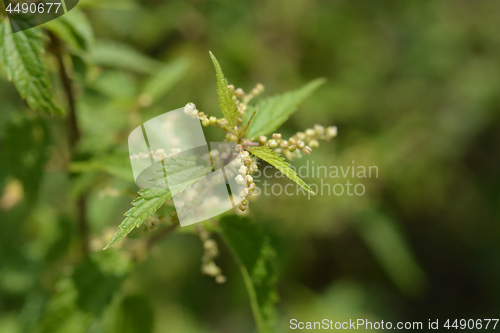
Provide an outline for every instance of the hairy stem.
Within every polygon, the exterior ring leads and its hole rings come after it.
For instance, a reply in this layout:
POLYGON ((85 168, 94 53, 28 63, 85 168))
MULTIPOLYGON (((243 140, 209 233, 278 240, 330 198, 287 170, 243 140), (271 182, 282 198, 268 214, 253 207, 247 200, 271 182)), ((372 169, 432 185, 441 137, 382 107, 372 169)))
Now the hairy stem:
POLYGON ((150 249, 156 244, 160 241, 165 238, 173 232, 179 225, 177 222, 176 224, 166 227, 156 234, 151 237, 147 240, 147 246, 146 246, 148 250, 150 249))

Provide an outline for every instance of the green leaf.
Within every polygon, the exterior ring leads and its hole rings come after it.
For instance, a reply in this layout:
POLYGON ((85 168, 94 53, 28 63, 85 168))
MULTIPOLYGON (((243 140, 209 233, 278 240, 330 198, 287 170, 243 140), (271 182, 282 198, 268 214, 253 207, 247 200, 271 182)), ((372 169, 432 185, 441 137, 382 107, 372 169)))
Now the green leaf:
POLYGON ((224 75, 220 66, 217 60, 214 55, 210 51, 210 56, 213 62, 216 71, 217 83, 217 92, 219 97, 220 107, 224 116, 232 127, 236 125, 239 114, 236 104, 233 99, 233 95, 230 91, 228 87, 228 82, 224 75))
POLYGON ((114 41, 105 41, 101 40, 96 42, 91 51, 90 58, 90 62, 97 65, 101 65, 115 68, 119 68, 144 74, 148 74, 155 73, 161 66, 161 62, 158 61, 145 56, 141 53, 126 44, 118 43, 114 41))
POLYGON ((113 154, 108 156, 100 158, 96 158, 88 161, 82 161, 72 162, 70 165, 70 172, 81 173, 100 171, 105 172, 113 176, 130 182, 134 182, 132 170, 130 165, 130 161, 125 154, 113 154))
POLYGON ((8 22, 5 18, 0 24, 0 61, 5 69, 8 79, 13 81, 20 95, 26 100, 29 107, 47 114, 63 114, 63 112, 56 104, 50 88, 51 86, 49 77, 44 63, 42 59, 42 55, 44 51, 42 35, 38 28, 33 28, 13 34, 8 22))
POLYGON ((143 189, 138 193, 139 197, 132 202, 133 207, 124 214, 126 217, 104 250, 114 245, 122 239, 135 228, 140 227, 145 219, 152 216, 156 210, 160 208, 167 199, 193 185, 199 178, 207 174, 211 171, 211 167, 207 166, 205 160, 195 155, 186 154, 178 157, 163 160, 163 167, 157 170, 157 178, 149 180, 152 184, 157 180, 164 177, 164 173, 168 175, 168 179, 172 182, 173 186, 169 186, 165 189, 143 189))
POLYGON ((185 74, 189 66, 189 61, 185 58, 180 58, 167 64, 149 79, 146 83, 142 92, 143 95, 150 97, 152 102, 156 101, 169 91, 185 74))
POLYGON ((56 283, 55 287, 55 291, 45 308, 44 314, 39 325, 41 333, 86 333, 91 322, 91 315, 83 313, 77 306, 78 292, 72 279, 68 277, 66 277, 56 283))
POLYGON ((138 192, 139 197, 132 202, 133 207, 124 214, 126 217, 120 225, 117 232, 114 235, 108 244, 104 249, 107 249, 117 243, 135 228, 137 228, 141 226, 145 219, 152 216, 163 204, 168 199, 172 197, 169 190, 159 189, 144 189, 138 192))
POLYGON ((154 312, 152 306, 146 298, 139 296, 126 296, 120 304, 113 323, 113 332, 128 333, 152 333, 154 324, 154 312))
POLYGON ((82 52, 83 51, 88 51, 93 42, 94 42, 93 31, 89 21, 83 12, 76 8, 55 20, 50 21, 41 26, 49 30, 59 37, 63 41, 76 51, 82 52))
MULTIPOLYGON (((327 81, 322 78, 310 82, 299 89, 282 94, 269 97, 258 103, 255 107, 256 113, 250 124, 246 134, 248 138, 254 138, 260 135, 265 135, 273 132, 279 128, 296 110, 298 106, 318 88, 327 81)), ((246 112, 244 120, 245 124, 249 119, 252 112, 246 112)))
POLYGON ((100 315, 110 303, 114 295, 119 289, 124 279, 131 267, 130 262, 123 253, 118 253, 118 251, 107 251, 94 253, 76 266, 72 276, 73 281, 78 294, 76 302, 79 309, 86 313, 90 313, 96 316, 100 315), (108 265, 117 265, 116 261, 125 263, 126 269, 120 269, 116 271, 112 268, 106 267, 108 265))
POLYGON ((272 165, 282 172, 287 177, 295 182, 305 190, 313 194, 314 194, 310 186, 303 181, 295 172, 285 160, 286 159, 269 148, 264 146, 259 147, 250 147, 249 150, 252 154, 258 157, 272 165))
POLYGON ((225 216, 220 221, 220 228, 222 237, 230 249, 236 260, 243 275, 245 284, 249 295, 252 309, 259 332, 262 333, 272 332, 276 317, 276 313, 275 304, 279 298, 275 285, 277 278, 277 274, 272 264, 272 260, 275 255, 274 251, 269 242, 269 238, 258 224, 252 223, 249 219, 235 216, 225 216))
POLYGON ((14 177, 22 182, 23 191, 27 199, 31 201, 37 199, 38 191, 44 175, 45 165, 49 158, 50 137, 49 128, 43 119, 39 118, 34 115, 21 115, 11 118, 13 118, 2 130, 3 137, 0 141, 0 179, 0 183, 3 178, 14 177))

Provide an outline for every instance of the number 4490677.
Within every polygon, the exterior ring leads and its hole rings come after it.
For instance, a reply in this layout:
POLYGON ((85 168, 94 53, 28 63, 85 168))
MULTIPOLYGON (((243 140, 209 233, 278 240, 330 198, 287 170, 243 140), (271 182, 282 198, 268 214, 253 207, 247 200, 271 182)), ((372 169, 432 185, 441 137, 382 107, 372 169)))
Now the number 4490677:
POLYGON ((19 3, 12 9, 12 3, 10 3, 6 9, 7 12, 12 13, 29 13, 27 12, 34 13, 51 13, 49 12, 57 13, 62 3, 37 3, 39 4, 34 3, 28 4, 29 3, 24 3, 20 5, 19 3))
POLYGON ((499 320, 500 319, 476 319, 478 320, 470 319, 469 320, 463 319, 459 319, 461 320, 456 319, 451 323, 449 318, 445 323, 444 327, 448 329, 488 329, 488 326, 493 329, 495 329, 499 320), (489 325, 491 321, 491 326, 489 325))

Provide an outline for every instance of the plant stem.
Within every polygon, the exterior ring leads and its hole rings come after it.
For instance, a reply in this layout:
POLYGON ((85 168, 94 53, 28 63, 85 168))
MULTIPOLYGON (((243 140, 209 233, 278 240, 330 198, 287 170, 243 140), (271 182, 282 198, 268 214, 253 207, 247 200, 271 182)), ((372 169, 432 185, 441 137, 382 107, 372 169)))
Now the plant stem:
POLYGON ((153 246, 166 237, 172 233, 179 225, 177 222, 176 224, 166 227, 156 234, 151 237, 147 240, 147 246, 146 246, 148 250, 152 248, 153 246))
MULTIPOLYGON (((64 52, 62 43, 57 36, 50 32, 49 34, 52 42, 51 48, 53 53, 56 57, 58 62, 60 79, 66 96, 69 108, 69 111, 67 119, 67 132, 70 155, 71 159, 75 158, 77 145, 81 137, 81 132, 78 124, 76 106, 73 87, 71 80, 66 70, 63 57, 64 52)), ((77 220, 82 253, 85 255, 89 253, 89 228, 87 223, 86 208, 86 195, 82 192, 76 199, 77 220)))

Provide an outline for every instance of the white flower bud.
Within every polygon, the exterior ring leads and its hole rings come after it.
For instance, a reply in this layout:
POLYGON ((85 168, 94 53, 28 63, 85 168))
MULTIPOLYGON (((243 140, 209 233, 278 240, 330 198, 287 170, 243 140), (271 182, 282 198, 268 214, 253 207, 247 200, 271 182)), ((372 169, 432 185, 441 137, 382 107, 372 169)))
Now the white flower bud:
POLYGON ((293 160, 294 155, 288 150, 284 150, 283 153, 283 154, 287 160, 293 160))
POLYGON ((196 108, 195 104, 191 103, 187 103, 183 110, 185 114, 191 117, 195 117, 196 118, 198 114, 198 112, 196 109, 196 108))
POLYGON ((338 133, 337 126, 329 126, 326 131, 326 135, 327 139, 329 139, 337 136, 337 131, 338 133))
POLYGON ((226 119, 222 118, 217 120, 217 124, 218 124, 223 127, 227 125, 228 123, 226 119))
POLYGON ((202 266, 202 272, 207 275, 212 276, 216 276, 220 274, 221 272, 219 267, 217 267, 213 261, 207 263, 202 266))
POLYGON ((272 149, 276 148, 278 145, 278 144, 275 139, 272 139, 267 142, 268 146, 272 149))
POLYGON ((319 142, 316 140, 311 140, 310 142, 309 140, 309 145, 312 149, 320 147, 319 146, 319 142))
POLYGON ((252 183, 253 181, 253 177, 249 175, 247 175, 246 178, 246 182, 248 185, 252 183))
POLYGON ((280 133, 275 133, 272 135, 273 139, 275 139, 277 141, 281 140, 282 136, 280 133))
POLYGON ((316 135, 316 131, 312 129, 307 129, 305 132, 305 134, 306 136, 311 138, 315 136, 316 135))
POLYGON ((235 178, 236 183, 240 185, 246 185, 246 181, 244 177, 241 174, 239 175, 235 178))
POLYGON ((240 192, 239 195, 242 198, 246 198, 244 197, 248 196, 249 192, 248 188, 246 188, 240 192))
POLYGON ((226 282, 227 278, 225 276, 221 275, 217 275, 215 279, 218 284, 222 284, 226 282))
POLYGON ((240 98, 244 96, 244 92, 241 88, 237 88, 234 93, 235 93, 236 96, 240 98))
POLYGON ((321 137, 323 136, 325 132, 325 128, 323 126, 316 124, 315 126, 314 124, 314 129, 316 132, 317 136, 321 137))
POLYGON ((251 165, 250 168, 250 173, 252 173, 252 174, 258 171, 258 168, 257 163, 256 165, 255 163, 251 165))
POLYGON ((244 158, 243 160, 245 165, 248 166, 252 165, 254 161, 253 160, 252 158, 248 157, 249 158, 244 158))
POLYGON ((267 141, 267 137, 263 135, 262 135, 260 136, 259 136, 258 140, 260 144, 260 145, 264 145, 267 141))
POLYGON ((226 135, 226 139, 229 141, 233 141, 233 142, 237 140, 237 137, 235 135, 231 133, 227 133, 226 135))
POLYGON ((245 176, 246 176, 248 170, 246 166, 242 165, 239 169, 239 171, 240 175, 245 176))

